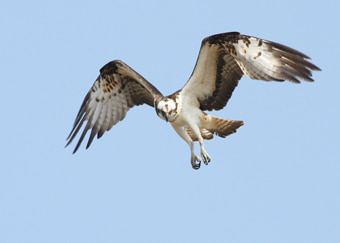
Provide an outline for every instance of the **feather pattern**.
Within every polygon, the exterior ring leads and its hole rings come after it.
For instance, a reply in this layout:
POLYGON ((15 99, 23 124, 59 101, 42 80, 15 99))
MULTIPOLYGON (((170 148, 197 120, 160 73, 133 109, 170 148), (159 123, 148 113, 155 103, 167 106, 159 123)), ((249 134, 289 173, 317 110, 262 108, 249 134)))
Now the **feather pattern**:
POLYGON ((250 36, 241 35, 237 32, 231 32, 229 33, 219 34, 208 37, 203 40, 197 62, 192 74, 188 81, 181 91, 183 95, 189 99, 198 100, 202 110, 217 110, 221 109, 226 105, 239 81, 244 74, 253 79, 268 81, 282 81, 287 80, 296 83, 300 83, 299 79, 307 81, 313 81, 311 70, 320 71, 318 67, 308 61, 309 57, 298 51, 284 45, 250 36))
POLYGON ((81 106, 71 131, 68 137, 68 141, 66 146, 70 144, 77 134, 85 121, 87 121, 86 125, 74 150, 74 154, 79 147, 88 131, 91 130, 88 142, 86 148, 90 146, 95 136, 99 138, 107 131, 120 121, 124 119, 129 109, 137 105, 146 104, 153 107, 155 100, 159 99, 163 96, 155 87, 131 68, 121 61, 116 60, 107 64, 100 70, 100 74, 90 90, 87 94, 81 106))
POLYGON ((221 137, 227 136, 235 132, 244 122, 228 120, 207 115, 203 110, 219 110, 225 107, 240 79, 245 75, 252 79, 268 81, 290 81, 297 84, 302 80, 312 82, 312 71, 321 71, 318 67, 311 63, 308 56, 296 50, 278 43, 245 35, 241 35, 237 31, 209 36, 203 39, 195 67, 189 79, 182 89, 171 95, 165 97, 150 83, 126 64, 118 60, 110 62, 100 69, 100 74, 85 97, 68 138, 67 146, 72 142, 84 124, 84 129, 81 133, 73 153, 77 151, 88 131, 91 130, 86 148, 90 146, 95 137, 100 138, 107 131, 120 121, 124 119, 129 109, 135 106, 145 104, 156 108, 156 113, 160 118, 170 122, 177 133, 189 144, 191 151, 191 164, 194 169, 198 169, 200 158, 194 154, 193 141, 200 141, 201 153, 204 162, 209 164, 210 158, 203 145, 203 139, 212 139, 215 134, 221 137))

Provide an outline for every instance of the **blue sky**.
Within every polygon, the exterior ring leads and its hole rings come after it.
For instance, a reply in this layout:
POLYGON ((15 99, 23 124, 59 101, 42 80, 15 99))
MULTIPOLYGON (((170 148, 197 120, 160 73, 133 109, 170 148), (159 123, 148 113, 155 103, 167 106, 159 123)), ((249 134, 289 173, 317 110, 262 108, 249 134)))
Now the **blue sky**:
POLYGON ((338 70, 339 1, 255 1, 251 3, 239 1, 212 1, 207 2, 191 1, 9 1, 1 4, 1 59, 2 87, 0 96, 2 107, 2 131, 0 175, 0 242, 336 242, 340 242, 340 178, 339 127, 340 115, 338 70), (196 60, 202 38, 210 35, 230 31, 238 31, 291 46, 309 55, 322 72, 313 73, 314 83, 295 84, 254 81, 244 77, 225 110, 210 113, 220 117, 245 121, 245 125, 235 134, 224 139, 216 138, 205 145, 213 161, 196 172, 191 168, 189 147, 172 129, 170 125, 159 119, 152 108, 144 106, 132 109, 124 120, 113 128, 87 150, 82 145, 76 154, 72 156, 73 144, 65 149, 65 141, 83 99, 104 64, 115 59, 121 59, 154 84, 164 94, 169 94, 181 88, 190 76, 196 60))

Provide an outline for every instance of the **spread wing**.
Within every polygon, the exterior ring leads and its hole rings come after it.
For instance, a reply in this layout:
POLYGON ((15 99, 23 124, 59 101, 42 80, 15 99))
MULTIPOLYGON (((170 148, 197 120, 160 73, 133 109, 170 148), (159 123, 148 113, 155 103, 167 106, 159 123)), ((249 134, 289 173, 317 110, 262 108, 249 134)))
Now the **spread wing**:
POLYGON ((244 74, 253 79, 268 81, 282 81, 287 80, 296 83, 300 83, 299 79, 307 81, 313 81, 311 70, 320 71, 319 68, 308 61, 309 57, 302 53, 286 46, 273 42, 245 35, 241 35, 237 32, 230 32, 211 36, 203 39, 196 65, 191 76, 186 84, 181 91, 182 95, 194 99, 198 99, 201 110, 217 110, 221 109, 226 105, 239 81, 244 74))
POLYGON ((124 119, 128 110, 135 105, 147 104, 153 107, 155 99, 159 99, 163 96, 156 88, 140 75, 123 62, 118 60, 110 62, 100 69, 100 74, 89 91, 84 99, 74 123, 74 125, 67 139, 68 141, 66 147, 70 144, 77 134, 85 121, 87 121, 86 125, 76 146, 73 152, 74 154, 76 152, 84 138, 88 130, 92 129, 86 148, 88 148, 97 134, 98 139, 105 133, 103 132, 110 130, 115 124, 124 119))

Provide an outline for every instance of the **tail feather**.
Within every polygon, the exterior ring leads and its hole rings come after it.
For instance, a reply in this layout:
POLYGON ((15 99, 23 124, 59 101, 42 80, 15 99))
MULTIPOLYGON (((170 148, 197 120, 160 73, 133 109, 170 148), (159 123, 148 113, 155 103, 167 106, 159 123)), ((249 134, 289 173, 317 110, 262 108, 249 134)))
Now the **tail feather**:
MULTIPOLYGON (((200 129, 201 135, 203 138, 204 139, 209 140, 213 138, 213 134, 212 132, 208 130, 203 128, 204 129, 200 129)), ((198 141, 198 137, 196 135, 192 130, 191 128, 187 127, 185 127, 185 131, 186 131, 193 141, 198 141)))
MULTIPOLYGON (((244 121, 229 120, 216 117, 210 115, 211 119, 209 123, 209 128, 201 128, 200 130, 202 138, 208 140, 212 139, 214 134, 215 134, 223 138, 224 138, 229 135, 235 133, 240 126, 244 125, 244 121)), ((198 139, 195 133, 189 127, 185 127, 186 131, 193 141, 198 141, 198 139)))
POLYGON ((243 121, 228 120, 212 116, 210 117, 212 118, 210 122, 211 126, 211 129, 209 129, 211 132, 216 134, 221 137, 225 138, 227 136, 236 132, 238 128, 245 124, 244 123, 243 121))

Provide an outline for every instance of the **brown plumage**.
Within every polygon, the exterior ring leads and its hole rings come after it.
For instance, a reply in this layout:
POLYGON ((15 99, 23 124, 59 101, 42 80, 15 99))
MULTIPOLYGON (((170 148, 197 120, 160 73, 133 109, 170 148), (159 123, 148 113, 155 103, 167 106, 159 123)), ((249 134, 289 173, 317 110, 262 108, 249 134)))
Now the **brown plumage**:
POLYGON ((110 62, 100 69, 100 74, 92 87, 87 94, 81 106, 75 121, 73 128, 68 137, 68 142, 66 146, 70 144, 82 126, 84 121, 88 121, 74 150, 73 153, 77 151, 88 130, 92 130, 86 148, 90 146, 94 137, 100 138, 105 132, 110 130, 116 123, 124 119, 128 110, 134 106, 144 104, 154 107, 154 100, 161 99, 163 96, 156 88, 140 75, 124 63, 117 60, 110 62))
POLYGON ((208 80, 213 85, 204 90, 203 84, 202 87, 203 93, 198 95, 201 110, 219 110, 225 107, 239 81, 244 74, 253 79, 268 81, 282 81, 287 80, 298 84, 300 79, 307 81, 313 81, 311 71, 321 71, 318 67, 308 61, 309 57, 303 53, 281 44, 245 35, 241 35, 237 32, 223 33, 205 38, 202 42, 200 53, 195 68, 191 77, 183 89, 192 89, 192 85, 188 84, 190 82, 196 86, 200 80, 208 80), (201 70, 205 70, 205 72, 199 75, 198 81, 194 75, 201 70), (261 58, 272 59, 272 63, 268 60, 261 62, 261 58), (199 62, 205 57, 202 64, 199 62), (206 72, 210 69, 213 69, 209 72, 206 72))
MULTIPOLYGON (((244 122, 242 121, 229 120, 211 116, 211 120, 209 129, 205 128, 200 129, 201 134, 203 138, 204 139, 208 140, 212 139, 214 134, 218 135, 218 136, 223 138, 236 132, 238 128, 244 125, 244 122)), ((185 127, 185 131, 186 131, 193 141, 198 141, 198 137, 196 135, 191 129, 190 127, 185 127)))
POLYGON ((203 39, 195 67, 189 79, 182 89, 171 95, 165 97, 150 83, 135 71, 123 62, 118 60, 110 62, 100 69, 100 74, 87 94, 81 106, 68 139, 67 145, 71 143, 85 122, 85 127, 73 152, 77 151, 87 132, 91 130, 86 149, 90 146, 95 136, 99 138, 107 131, 111 129, 116 123, 124 119, 129 109, 135 106, 145 104, 154 107, 158 116, 165 121, 170 122, 175 131, 188 143, 191 153, 191 164, 194 169, 199 169, 201 159, 195 155, 193 141, 199 141, 201 150, 201 156, 205 164, 210 163, 210 157, 205 150, 203 140, 212 139, 214 134, 224 137, 236 132, 239 127, 243 125, 243 121, 228 120, 209 115, 202 111, 220 110, 225 107, 242 76, 246 74, 249 78, 267 81, 282 81, 287 80, 298 84, 300 80, 313 81, 311 71, 321 71, 318 67, 311 63, 308 56, 296 50, 278 43, 245 35, 241 35, 237 32, 231 32, 211 36, 203 39))

